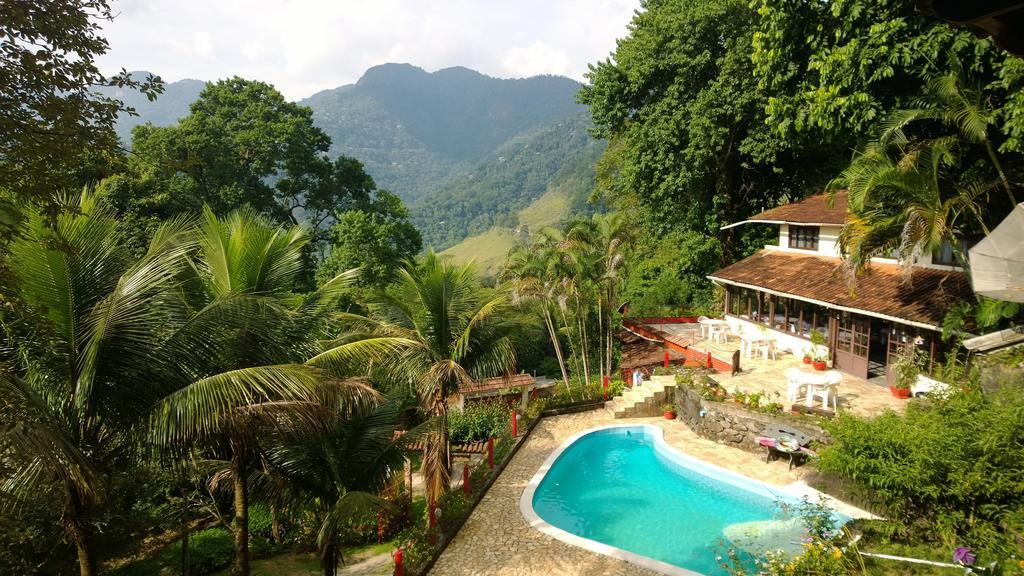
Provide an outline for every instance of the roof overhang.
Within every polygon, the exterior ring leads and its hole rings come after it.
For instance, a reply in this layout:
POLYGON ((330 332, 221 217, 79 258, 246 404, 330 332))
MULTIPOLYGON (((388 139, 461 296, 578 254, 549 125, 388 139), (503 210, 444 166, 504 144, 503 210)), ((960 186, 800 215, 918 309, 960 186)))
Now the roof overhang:
POLYGON ((1014 327, 964 340, 962 345, 968 350, 981 353, 995 351, 1003 348, 1015 346, 1024 345, 1024 325, 1020 325, 1014 327))
POLYGON ((843 226, 843 224, 833 223, 809 222, 786 221, 778 220, 746 220, 722 226, 720 229, 724 230, 740 226, 741 225, 750 223, 757 224, 771 224, 778 225, 785 224, 801 226, 817 226, 821 227, 826 226, 843 226))
POLYGON ((879 313, 864 309, 843 306, 794 294, 754 285, 746 284, 710 275, 707 277, 714 282, 721 284, 726 284, 759 291, 775 295, 799 300, 828 308, 870 316, 890 321, 922 328, 934 331, 942 331, 941 326, 931 325, 907 319, 879 313))

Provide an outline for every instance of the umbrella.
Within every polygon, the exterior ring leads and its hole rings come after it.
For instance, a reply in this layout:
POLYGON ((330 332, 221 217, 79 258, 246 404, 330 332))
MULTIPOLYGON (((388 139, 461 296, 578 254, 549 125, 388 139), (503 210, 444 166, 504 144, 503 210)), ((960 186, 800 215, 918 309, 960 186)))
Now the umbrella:
POLYGON ((973 288, 977 294, 1004 301, 1024 302, 1024 203, 1019 203, 1012 211, 989 235, 969 250, 969 256, 973 288))

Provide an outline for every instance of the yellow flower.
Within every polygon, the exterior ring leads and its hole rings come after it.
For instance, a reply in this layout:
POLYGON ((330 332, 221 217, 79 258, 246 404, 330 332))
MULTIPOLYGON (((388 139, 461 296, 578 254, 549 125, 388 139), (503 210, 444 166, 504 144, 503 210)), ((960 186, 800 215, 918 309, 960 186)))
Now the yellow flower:
POLYGON ((1024 569, 1024 560, 1020 560, 1018 563, 1018 566, 1022 569, 1024 569))
POLYGON ((837 559, 841 558, 843 554, 841 550, 837 548, 833 552, 833 558, 837 559))
POLYGON ((786 573, 791 574, 795 573, 795 568, 794 564, 791 563, 786 566, 786 573))

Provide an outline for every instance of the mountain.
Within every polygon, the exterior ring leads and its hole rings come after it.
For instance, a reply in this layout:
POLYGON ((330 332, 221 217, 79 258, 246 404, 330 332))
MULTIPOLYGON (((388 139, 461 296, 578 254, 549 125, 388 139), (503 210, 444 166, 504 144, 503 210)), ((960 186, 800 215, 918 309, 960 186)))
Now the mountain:
MULTIPOLYGON (((385 64, 371 68, 356 83, 320 92, 298 102, 313 109, 314 122, 332 139, 331 155, 348 155, 361 160, 380 187, 393 191, 405 201, 428 246, 441 250, 497 225, 506 237, 510 231, 529 232, 530 217, 520 226, 521 213, 546 194, 566 206, 566 215, 582 210, 592 184, 594 164, 604 145, 588 135, 589 120, 586 108, 574 101, 579 82, 559 76, 539 76, 522 79, 498 79, 460 66, 429 72, 408 64, 385 64)), ((188 113, 188 104, 197 97, 205 83, 193 79, 169 83, 155 104, 136 93, 106 92, 137 108, 140 116, 119 119, 118 134, 128 142, 132 126, 148 121, 167 126, 188 113)))
MULTIPOLYGON (((130 145, 132 128, 147 122, 162 126, 175 124, 181 117, 188 115, 190 104, 195 101, 206 84, 203 80, 185 79, 165 84, 163 93, 154 101, 149 101, 146 96, 137 91, 114 87, 94 87, 95 92, 123 101, 127 106, 135 108, 137 116, 123 115, 119 117, 115 128, 118 135, 126 145, 130 145)), ((150 73, 142 71, 131 72, 132 77, 141 80, 150 73)))

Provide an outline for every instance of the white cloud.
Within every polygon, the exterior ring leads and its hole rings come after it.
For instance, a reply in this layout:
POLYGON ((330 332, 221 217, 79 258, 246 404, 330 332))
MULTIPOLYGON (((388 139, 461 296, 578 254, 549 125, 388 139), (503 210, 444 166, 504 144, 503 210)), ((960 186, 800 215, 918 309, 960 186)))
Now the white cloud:
POLYGON ((572 74, 569 57, 565 50, 552 47, 542 40, 536 40, 527 46, 519 46, 509 49, 502 59, 502 66, 514 76, 526 77, 544 73, 551 74, 568 75, 572 74))
POLYGON ((272 82, 289 98, 299 99, 319 90, 354 82, 368 67, 387 62, 407 62, 430 70, 461 65, 498 77, 519 77, 545 73, 566 75, 582 80, 589 63, 605 58, 622 36, 639 0, 177 0, 114 0, 112 6, 118 17, 104 29, 112 50, 99 59, 101 67, 110 73, 122 68, 151 71, 170 81, 183 78, 216 79, 235 75, 272 82))

